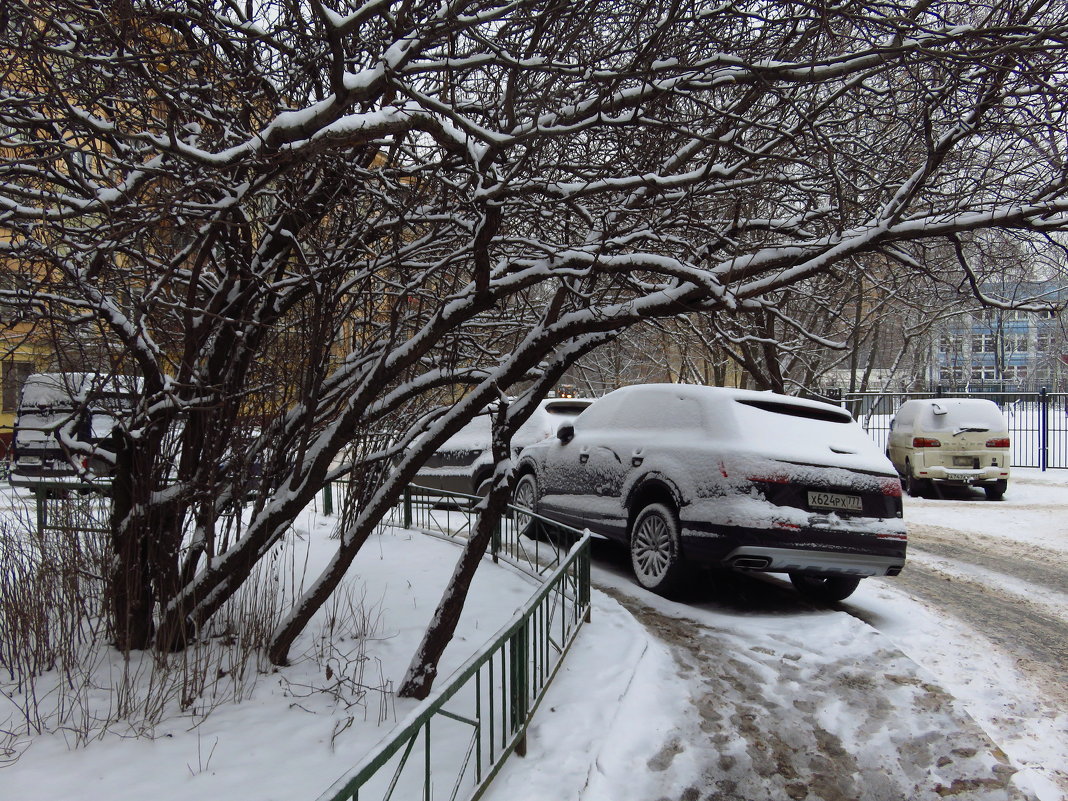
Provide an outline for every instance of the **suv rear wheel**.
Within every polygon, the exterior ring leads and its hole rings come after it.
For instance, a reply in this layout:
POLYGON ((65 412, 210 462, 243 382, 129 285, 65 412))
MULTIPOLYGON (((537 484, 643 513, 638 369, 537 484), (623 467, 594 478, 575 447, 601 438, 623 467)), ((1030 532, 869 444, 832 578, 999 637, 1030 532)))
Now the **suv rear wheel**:
POLYGON ((913 474, 913 469, 911 463, 906 460, 906 475, 905 479, 906 485, 906 492, 911 497, 922 497, 929 485, 929 480, 916 478, 913 474))
POLYGON ((632 526, 630 538, 630 551, 632 568, 639 583, 645 588, 662 595, 670 594, 679 588, 685 580, 688 571, 680 550, 679 524, 675 512, 664 504, 654 503, 646 506, 639 512, 632 526))
POLYGON ((1007 480, 1002 479, 997 481, 993 484, 988 484, 983 487, 988 500, 1001 500, 1007 488, 1007 480))
POLYGON ((853 593, 859 584, 860 578, 847 576, 825 576, 809 575, 798 573, 790 573, 789 577, 795 588, 803 595, 814 600, 823 601, 839 601, 843 600, 853 593))
POLYGON ((533 474, 526 473, 520 477, 513 491, 513 505, 533 511, 535 507, 538 495, 537 481, 533 474))
MULTIPOLYGON (((519 479, 512 492, 512 506, 528 510, 533 513, 538 499, 538 489, 536 477, 531 473, 525 473, 519 479)), ((520 512, 513 512, 509 513, 518 518, 517 523, 520 534, 532 539, 542 539, 541 528, 535 519, 520 512)))

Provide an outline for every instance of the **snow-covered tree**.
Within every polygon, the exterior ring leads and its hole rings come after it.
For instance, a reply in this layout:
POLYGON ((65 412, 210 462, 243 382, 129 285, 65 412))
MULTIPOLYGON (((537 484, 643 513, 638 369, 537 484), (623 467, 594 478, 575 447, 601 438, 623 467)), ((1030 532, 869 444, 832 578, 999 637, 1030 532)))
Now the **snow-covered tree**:
POLYGON ((923 270, 913 243, 946 240, 980 228, 1008 228, 1044 235, 1068 224, 1065 85, 1068 24, 1059 0, 775 2, 452 0, 262 0, 258 2, 10 0, 0 23, 4 68, 0 94, 0 255, 23 279, 0 290, 4 306, 55 328, 57 341, 107 351, 108 367, 143 377, 144 399, 127 430, 114 440, 113 611, 116 641, 123 648, 178 647, 226 601, 327 479, 353 476, 360 503, 341 533, 334 559, 274 635, 269 652, 278 662, 429 452, 499 394, 532 390, 509 408, 513 424, 574 360, 641 320, 692 313, 781 319, 790 315, 789 292, 866 269, 923 270), (246 493, 252 475, 259 491, 243 526, 220 530, 221 513, 246 493))

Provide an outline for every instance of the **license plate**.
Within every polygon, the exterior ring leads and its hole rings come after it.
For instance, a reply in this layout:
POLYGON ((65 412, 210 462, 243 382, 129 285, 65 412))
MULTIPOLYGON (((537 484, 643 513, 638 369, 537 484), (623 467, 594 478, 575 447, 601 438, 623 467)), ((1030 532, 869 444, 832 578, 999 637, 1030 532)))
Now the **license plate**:
POLYGON ((948 480, 956 480, 967 481, 973 478, 972 474, 965 473, 961 473, 947 472, 946 476, 948 480))
POLYGON ((957 456, 953 458, 953 466, 960 467, 972 468, 975 464, 975 459, 972 457, 963 457, 957 456))
POLYGON ((862 498, 858 496, 824 492, 808 491, 808 502, 810 507, 816 508, 837 510, 862 511, 862 498))

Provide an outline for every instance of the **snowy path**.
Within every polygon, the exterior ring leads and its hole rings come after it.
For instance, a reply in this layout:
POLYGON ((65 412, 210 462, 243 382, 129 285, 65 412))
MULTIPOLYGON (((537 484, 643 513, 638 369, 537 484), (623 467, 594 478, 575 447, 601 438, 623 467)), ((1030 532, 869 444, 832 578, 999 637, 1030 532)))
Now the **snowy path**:
POLYGON ((788 799, 820 801, 959 798, 963 801, 1006 801, 1030 798, 1012 783, 1016 768, 947 691, 917 669, 915 663, 879 633, 841 611, 809 607, 788 587, 740 576, 727 587, 695 589, 682 605, 648 597, 619 583, 608 591, 671 650, 691 691, 695 718, 684 722, 648 759, 644 769, 664 772, 671 785, 684 784, 681 795, 665 792, 663 798, 720 801, 788 799))
POLYGON ((1068 800, 1068 522, 1068 471, 1016 470, 1004 501, 991 503, 978 490, 944 491, 940 497, 905 501, 910 537, 908 566, 898 579, 871 581, 842 606, 876 627, 948 689, 1017 766, 1029 774, 1032 785, 1043 799, 1068 800))

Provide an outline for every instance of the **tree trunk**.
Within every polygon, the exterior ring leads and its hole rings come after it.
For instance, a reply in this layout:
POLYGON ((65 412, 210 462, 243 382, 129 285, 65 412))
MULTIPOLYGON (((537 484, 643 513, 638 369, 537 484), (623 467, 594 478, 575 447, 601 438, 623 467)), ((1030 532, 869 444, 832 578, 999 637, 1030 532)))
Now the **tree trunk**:
POLYGON ((153 614, 154 598, 152 590, 144 516, 137 513, 135 463, 132 444, 126 439, 119 450, 114 481, 112 485, 113 503, 110 527, 114 558, 110 575, 111 612, 115 646, 123 652, 148 648, 152 642, 154 631, 153 614))
POLYGON ((466 601, 469 589, 477 568, 488 546, 507 500, 509 486, 503 475, 498 474, 487 500, 487 506, 480 514, 473 534, 467 542, 450 582, 440 601, 434 616, 399 688, 398 696, 422 700, 428 696, 436 679, 440 659, 453 636, 466 601))
POLYGON ((398 691, 398 696, 422 700, 428 696, 437 676, 439 661, 454 634, 476 570, 488 546, 508 500, 510 471, 501 468, 509 463, 511 435, 500 437, 499 432, 504 420, 505 404, 501 404, 493 439, 493 456, 496 467, 491 488, 472 534, 466 543, 463 552, 420 645, 416 652, 398 691))
POLYGON ((294 641, 305 628, 313 615, 328 599, 339 583, 344 577, 349 567, 374 528, 374 521, 370 521, 348 541, 340 545, 329 566, 319 577, 314 587, 302 597, 301 601, 279 626, 272 635, 267 647, 267 657, 273 665, 288 665, 288 655, 294 641))

